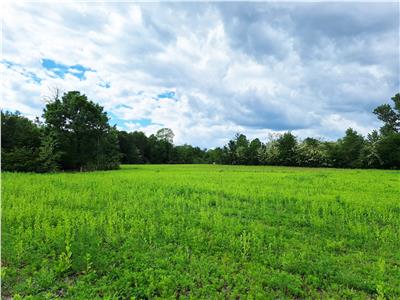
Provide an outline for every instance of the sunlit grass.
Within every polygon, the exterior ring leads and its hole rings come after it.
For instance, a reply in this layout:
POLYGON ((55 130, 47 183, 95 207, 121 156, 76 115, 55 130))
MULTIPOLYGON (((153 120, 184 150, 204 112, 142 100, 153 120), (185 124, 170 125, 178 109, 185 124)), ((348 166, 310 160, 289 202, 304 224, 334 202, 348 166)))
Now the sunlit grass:
POLYGON ((115 171, 84 173, 38 174, 2 173, 2 294, 8 296, 36 296, 40 298, 130 298, 246 298, 400 298, 400 172, 379 170, 350 170, 202 165, 131 165, 115 171))

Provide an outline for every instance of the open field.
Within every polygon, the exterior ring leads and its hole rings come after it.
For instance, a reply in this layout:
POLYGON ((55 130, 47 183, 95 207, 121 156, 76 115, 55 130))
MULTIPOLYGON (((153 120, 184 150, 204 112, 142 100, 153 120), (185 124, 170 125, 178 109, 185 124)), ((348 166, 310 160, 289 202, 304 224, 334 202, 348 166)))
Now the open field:
POLYGON ((205 298, 209 299, 234 298, 337 298, 384 298, 395 299, 400 297, 400 172, 381 170, 350 170, 200 165, 130 165, 116 171, 84 173, 40 174, 2 174, 2 296, 33 296, 38 299, 59 297, 84 299, 101 298, 205 298))

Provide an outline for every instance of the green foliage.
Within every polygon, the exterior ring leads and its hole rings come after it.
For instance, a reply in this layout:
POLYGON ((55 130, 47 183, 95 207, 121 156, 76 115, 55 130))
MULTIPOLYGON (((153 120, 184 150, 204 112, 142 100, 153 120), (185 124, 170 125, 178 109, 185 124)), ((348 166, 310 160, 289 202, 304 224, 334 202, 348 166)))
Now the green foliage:
POLYGON ((368 135, 361 153, 361 159, 363 166, 367 167, 368 168, 380 168, 383 164, 380 151, 379 152, 378 146, 380 142, 380 137, 377 131, 375 129, 372 133, 368 134, 368 135))
POLYGON ((329 159, 327 151, 326 153, 326 148, 324 144, 320 141, 316 139, 312 138, 307 138, 298 146, 297 153, 297 157, 298 165, 308 167, 325 167, 329 166, 329 159))
POLYGON ((56 172, 59 168, 59 161, 61 157, 61 152, 58 150, 57 141, 51 134, 47 134, 42 137, 41 142, 41 146, 39 147, 39 151, 38 162, 40 166, 39 171, 44 172, 56 172))
POLYGON ((38 150, 22 146, 11 150, 2 149, 2 170, 6 171, 29 172, 33 172, 38 171, 38 150))
POLYGON ((354 170, 204 165, 130 165, 111 172, 36 174, 2 173, 2 297, 17 299, 167 299, 176 298, 211 299, 400 299, 399 239, 400 215, 398 196, 400 192, 399 171, 377 170, 354 170))
POLYGON ((238 133, 225 146, 207 150, 185 144, 176 146, 173 144, 174 132, 168 128, 163 128, 148 137, 142 132, 133 132, 119 131, 108 124, 108 118, 102 107, 88 100, 86 96, 76 91, 64 93, 61 100, 57 95, 54 100, 46 105, 43 116, 45 120, 44 124, 35 123, 17 113, 2 112, 2 151, 3 171, 53 172, 59 170, 79 170, 83 171, 117 169, 120 162, 127 164, 140 164, 144 163, 161 164, 169 163, 176 164, 211 163, 239 165, 272 165, 316 167, 361 168, 379 168, 396 169, 400 168, 400 93, 392 97, 394 107, 387 104, 377 107, 374 112, 383 123, 380 133, 374 131, 365 138, 351 128, 347 129, 344 137, 336 141, 325 142, 312 138, 307 138, 302 141, 290 132, 273 135, 267 143, 263 144, 258 138, 250 140, 243 134, 238 133))
POLYGON ((246 154, 248 158, 248 164, 253 165, 257 165, 261 164, 261 162, 260 155, 259 155, 263 145, 262 145, 261 141, 257 138, 253 140, 252 140, 249 145, 248 147, 247 154, 246 154))
POLYGON ((72 266, 72 253, 70 244, 67 244, 65 250, 65 252, 62 252, 59 256, 59 258, 57 263, 55 266, 55 270, 58 274, 62 275, 70 270, 72 266))
POLYGON ((380 120, 385 124, 381 129, 381 133, 384 135, 400 131, 400 93, 398 93, 393 97, 391 98, 394 103, 394 109, 388 104, 384 104, 379 106, 374 110, 374 114, 376 114, 379 120, 380 120))
POLYGON ((364 140, 363 136, 359 134, 352 128, 347 129, 344 137, 338 141, 337 146, 338 156, 336 159, 336 167, 342 167, 359 168, 362 166, 361 161, 361 154, 364 144, 364 140))
POLYGON ((76 91, 71 91, 63 95, 61 99, 56 98, 45 106, 43 117, 45 118, 46 131, 53 136, 57 150, 60 155, 59 163, 63 169, 82 170, 114 169, 118 167, 119 163, 118 141, 115 129, 111 128, 108 123, 108 117, 101 106, 90 101, 83 95, 76 91))
POLYGON ((382 136, 377 144, 377 151, 380 158, 382 162, 381 166, 384 168, 391 168, 400 169, 400 133, 393 132, 382 136))
POLYGON ((204 163, 206 160, 205 156, 205 151, 204 151, 198 147, 194 147, 190 145, 186 145, 179 146, 175 146, 173 150, 174 151, 173 158, 173 162, 176 163, 191 164, 195 163, 199 164, 200 163, 204 163))
POLYGON ((277 149, 278 153, 277 158, 278 164, 286 166, 293 166, 297 164, 297 140, 295 136, 291 133, 290 132, 286 132, 277 139, 276 144, 277 149))
POLYGON ((380 129, 381 135, 379 139, 375 133, 374 140, 374 147, 372 147, 370 154, 379 157, 379 165, 384 168, 400 168, 400 92, 390 99, 395 103, 393 108, 388 104, 381 105, 373 111, 384 124, 380 129))
POLYGON ((160 138, 161 137, 155 135, 151 135, 148 140, 149 152, 148 156, 149 158, 149 162, 152 163, 158 164, 167 163, 171 163, 173 158, 173 145, 168 139, 160 138))
MULTIPOLYGON (((139 149, 132 133, 128 133, 125 131, 118 131, 118 141, 120 150, 122 155, 121 156, 121 162, 124 164, 128 164, 143 163, 143 155, 140 151, 139 149)), ((147 137, 146 140, 147 142, 147 137)))
POLYGON ((26 117, 21 116, 19 112, 14 113, 6 112, 4 114, 2 110, 1 115, 1 138, 2 170, 9 171, 21 171, 34 172, 38 170, 39 166, 39 149, 41 142, 41 129, 34 123, 26 117))
POLYGON ((156 138, 161 141, 165 141, 171 144, 173 144, 173 142, 174 134, 172 130, 168 128, 163 128, 159 130, 158 130, 156 134, 156 138))

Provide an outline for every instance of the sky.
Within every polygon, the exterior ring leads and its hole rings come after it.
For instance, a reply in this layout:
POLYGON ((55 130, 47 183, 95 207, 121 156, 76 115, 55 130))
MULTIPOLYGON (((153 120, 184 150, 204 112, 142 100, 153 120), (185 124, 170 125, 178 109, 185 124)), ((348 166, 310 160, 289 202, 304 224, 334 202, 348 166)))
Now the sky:
POLYGON ((400 90, 399 33, 399 3, 373 3, 367 2, 343 3, 214 2, 180 3, 128 3, 64 2, 55 4, 50 2, 11 2, 2 3, 2 55, 0 60, 2 109, 13 111, 17 110, 29 117, 41 116, 43 108, 56 89, 63 91, 78 90, 106 108, 112 126, 116 124, 119 129, 129 131, 139 130, 151 134, 164 127, 171 128, 175 134, 174 144, 188 144, 210 148, 223 145, 238 132, 266 141, 271 134, 290 131, 301 138, 312 136, 327 140, 338 139, 349 126, 365 135, 381 125, 371 111, 378 105, 389 102, 391 97, 400 90))

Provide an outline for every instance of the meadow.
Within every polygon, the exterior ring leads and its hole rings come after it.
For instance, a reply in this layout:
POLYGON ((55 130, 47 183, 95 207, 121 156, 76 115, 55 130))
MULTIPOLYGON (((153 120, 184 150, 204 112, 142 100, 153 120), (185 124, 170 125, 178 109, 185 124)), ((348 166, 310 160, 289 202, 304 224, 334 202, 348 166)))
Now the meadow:
POLYGON ((151 299, 155 298, 226 299, 400 299, 400 172, 385 170, 355 170, 205 165, 124 165, 120 170, 83 173, 67 173, 45 174, 2 173, 2 293, 4 298, 49 299, 60 298, 83 299, 151 299))

